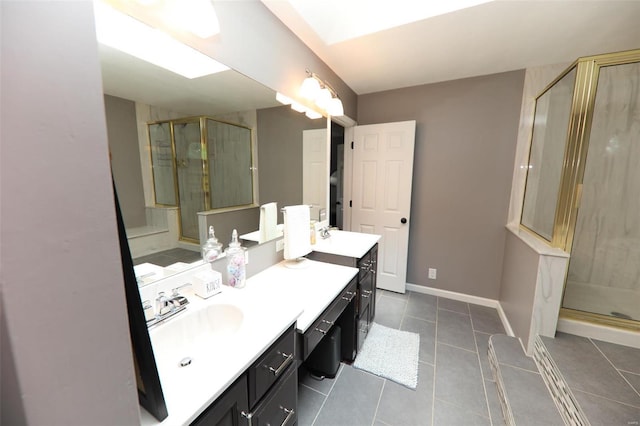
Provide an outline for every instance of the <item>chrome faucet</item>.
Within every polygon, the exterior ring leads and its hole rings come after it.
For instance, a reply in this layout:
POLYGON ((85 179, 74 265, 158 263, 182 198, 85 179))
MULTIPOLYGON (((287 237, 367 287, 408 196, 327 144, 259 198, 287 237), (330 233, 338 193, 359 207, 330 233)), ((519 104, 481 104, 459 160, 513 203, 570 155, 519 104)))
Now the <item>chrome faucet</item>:
POLYGON ((323 239, 326 239, 330 237, 329 228, 330 227, 326 226, 320 229, 319 230, 320 237, 323 239))
POLYGON ((143 308, 147 322, 147 326, 150 328, 182 311, 186 310, 186 306, 189 302, 185 296, 179 294, 179 290, 192 284, 188 283, 173 289, 171 297, 166 296, 164 292, 159 292, 155 302, 155 316, 151 316, 152 308, 148 300, 143 303, 143 308))

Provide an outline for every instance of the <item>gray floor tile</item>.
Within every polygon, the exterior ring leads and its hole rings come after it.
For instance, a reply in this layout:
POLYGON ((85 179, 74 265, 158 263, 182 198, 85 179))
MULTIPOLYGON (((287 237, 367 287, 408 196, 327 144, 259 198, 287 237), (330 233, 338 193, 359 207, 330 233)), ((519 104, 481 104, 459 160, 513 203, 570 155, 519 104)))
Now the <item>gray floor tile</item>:
POLYGON ((460 313, 444 310, 438 310, 437 333, 437 342, 446 344, 476 352, 475 340, 469 316, 460 313))
POLYGON ((587 393, 577 391, 573 391, 575 398, 592 425, 619 425, 623 426, 636 425, 640 424, 640 408, 619 403, 587 393))
POLYGON ((620 402, 640 407, 640 396, 632 390, 629 385, 589 339, 558 332, 556 339, 543 337, 543 341, 548 351, 572 390, 586 392, 620 402))
POLYGON ((376 295, 379 296, 384 296, 406 301, 409 297, 411 292, 407 291, 406 293, 399 293, 391 291, 381 289, 377 289, 376 291, 376 295))
POLYGON ((434 406, 434 426, 447 426, 458 425, 481 426, 490 425, 490 421, 488 417, 481 416, 468 410, 463 407, 440 400, 436 398, 434 406))
POLYGON ((538 370, 534 360, 526 355, 520 343, 519 339, 505 335, 498 334, 491 336, 491 342, 494 348, 497 360, 500 364, 504 364, 516 367, 538 373, 538 370))
POLYGON ((632 373, 626 372, 621 372, 621 373, 624 377, 631 385, 636 391, 638 393, 640 393, 640 375, 632 373))
POLYGON ((497 389, 496 383, 492 381, 486 380, 484 381, 485 387, 491 419, 491 424, 494 426, 504 426, 506 423, 503 416, 497 389))
POLYGON ((478 355, 480 362, 482 374, 484 379, 489 380, 494 380, 488 359, 488 345, 489 339, 491 335, 479 332, 474 332, 476 343, 478 355))
POLYGON ((381 296, 377 303, 375 310, 375 322, 382 325, 392 328, 399 329, 403 315, 407 305, 407 301, 385 296, 381 296))
POLYGON ((412 292, 408 300, 407 310, 405 315, 408 316, 421 319, 436 322, 437 306, 437 297, 432 295, 425 294, 414 292, 412 292))
POLYGON ((506 333, 497 311, 495 308, 493 308, 484 306, 469 304, 469 308, 471 316, 474 331, 478 331, 490 334, 506 333))
POLYGON ((442 297, 438 297, 438 309, 442 309, 452 311, 469 315, 469 305, 468 303, 442 297))
POLYGON ((304 385, 300 384, 298 388, 298 426, 311 426, 321 408, 326 396, 321 394, 316 391, 311 389, 304 385))
POLYGON ((613 364, 618 369, 637 374, 640 374, 640 349, 623 346, 606 342, 595 340, 592 341, 605 355, 613 364))
POLYGON ((402 323, 401 330, 418 333, 420 337, 419 361, 429 363, 433 365, 435 361, 435 336, 436 324, 432 322, 422 320, 417 318, 405 317, 402 323))
POLYGON ((485 395, 481 371, 476 353, 442 344, 437 344, 436 352, 435 387, 435 397, 443 401, 452 403, 461 406, 474 413, 488 417, 487 401, 485 395))
POLYGON ((397 426, 414 425, 430 425, 433 396, 433 366, 421 363, 419 367, 419 371, 418 375, 419 379, 416 390, 412 390, 388 380, 386 381, 379 404, 376 419, 380 420, 389 425, 397 426))
POLYGON ((316 420, 315 426, 368 426, 372 425, 384 380, 368 373, 355 369, 349 366, 345 365, 316 420))
POLYGON ((299 382, 325 395, 328 395, 333 385, 339 376, 341 372, 344 367, 344 364, 341 364, 335 378, 324 378, 323 380, 319 380, 311 376, 306 369, 304 365, 301 365, 298 372, 299 378, 299 382))
POLYGON ((515 424, 524 426, 529 425, 533 426, 542 425, 564 425, 563 421, 548 391, 540 374, 502 364, 500 364, 500 372, 504 385, 504 389, 508 399, 515 422, 515 424))

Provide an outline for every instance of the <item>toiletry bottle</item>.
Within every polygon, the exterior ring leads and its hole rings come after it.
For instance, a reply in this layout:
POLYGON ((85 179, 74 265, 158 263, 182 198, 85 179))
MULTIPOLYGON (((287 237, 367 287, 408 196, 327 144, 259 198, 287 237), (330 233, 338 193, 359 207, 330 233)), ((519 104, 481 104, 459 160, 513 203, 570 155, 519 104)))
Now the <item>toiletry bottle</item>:
POLYGON ((215 236, 214 227, 210 225, 209 230, 209 239, 203 244, 202 249, 202 256, 204 261, 210 263, 217 259, 222 253, 222 245, 215 236))
POLYGON ((234 228, 232 235, 232 239, 226 251, 225 251, 227 259, 227 284, 232 287, 241 288, 245 286, 246 282, 245 248, 243 248, 238 240, 237 230, 234 228))
POLYGON ((315 220, 311 220, 310 223, 310 243, 311 245, 315 245, 316 243, 316 228, 315 226, 316 222, 315 220))

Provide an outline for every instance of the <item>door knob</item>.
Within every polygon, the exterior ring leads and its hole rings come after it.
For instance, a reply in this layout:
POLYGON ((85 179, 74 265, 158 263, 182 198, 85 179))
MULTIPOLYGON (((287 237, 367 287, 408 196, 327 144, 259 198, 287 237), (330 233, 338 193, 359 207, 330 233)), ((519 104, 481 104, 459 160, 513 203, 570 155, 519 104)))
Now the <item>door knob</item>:
POLYGON ((404 217, 402 218, 400 219, 402 220, 400 220, 402 224, 406 224, 407 223, 407 219, 404 217))

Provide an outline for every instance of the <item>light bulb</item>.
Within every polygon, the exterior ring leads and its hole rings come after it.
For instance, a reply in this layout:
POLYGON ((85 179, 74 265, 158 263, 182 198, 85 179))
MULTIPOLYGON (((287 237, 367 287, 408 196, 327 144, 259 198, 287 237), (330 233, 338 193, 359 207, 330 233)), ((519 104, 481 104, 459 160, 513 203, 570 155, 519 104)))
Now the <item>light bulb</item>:
POLYGON ((305 113, 306 116, 311 119, 317 119, 322 117, 322 114, 319 113, 311 109, 308 109, 305 113))
POLYGON ((328 105, 332 98, 332 97, 331 93, 328 88, 324 87, 326 88, 321 89, 318 95, 315 99, 315 103, 322 109, 326 109, 328 105))
POLYGON ((303 82, 300 89, 300 95, 304 98, 310 100, 315 99, 320 91, 320 84, 317 79, 311 77, 307 77, 303 82))
POLYGON ((332 116, 343 116, 344 114, 344 108, 342 103, 340 99, 338 98, 332 98, 329 102, 326 108, 327 113, 332 116))

